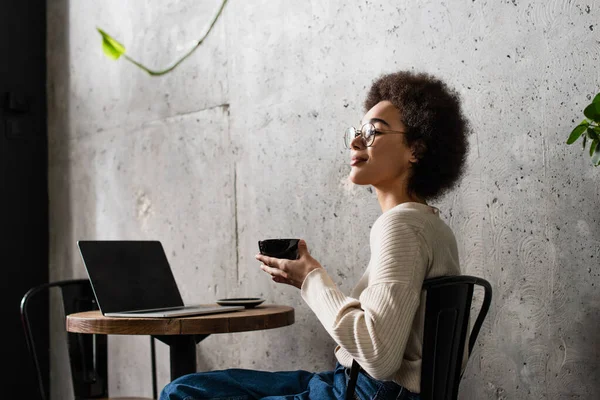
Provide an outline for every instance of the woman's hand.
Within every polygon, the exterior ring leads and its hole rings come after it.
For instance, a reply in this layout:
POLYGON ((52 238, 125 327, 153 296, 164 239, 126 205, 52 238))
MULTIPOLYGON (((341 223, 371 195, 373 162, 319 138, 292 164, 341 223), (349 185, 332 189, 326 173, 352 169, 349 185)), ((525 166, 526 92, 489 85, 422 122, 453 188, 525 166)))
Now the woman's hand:
POLYGON ((300 289, 307 275, 312 271, 318 268, 322 268, 319 262, 312 257, 308 251, 306 242, 300 239, 298 246, 298 254, 299 256, 297 260, 280 259, 259 254, 255 255, 256 259, 262 262, 260 268, 271 276, 274 282, 288 284, 296 287, 300 289))

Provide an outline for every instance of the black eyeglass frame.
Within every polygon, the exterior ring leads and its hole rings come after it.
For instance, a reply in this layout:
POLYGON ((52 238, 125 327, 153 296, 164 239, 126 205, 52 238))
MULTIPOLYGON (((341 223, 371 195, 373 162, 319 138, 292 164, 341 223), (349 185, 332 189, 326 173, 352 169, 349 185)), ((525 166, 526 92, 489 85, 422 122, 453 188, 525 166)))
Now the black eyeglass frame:
POLYGON ((378 129, 371 123, 367 123, 362 125, 360 130, 357 130, 355 127, 351 126, 346 129, 344 133, 343 139, 345 148, 350 149, 353 139, 361 135, 363 145, 366 147, 371 147, 374 142, 375 136, 386 133, 399 134, 406 134, 406 131, 399 131, 378 129), (364 135, 365 127, 370 125, 373 129, 372 130, 373 134, 368 142, 364 135), (347 133, 351 128, 354 132, 354 138, 350 140, 348 144, 346 144, 346 139, 347 133))

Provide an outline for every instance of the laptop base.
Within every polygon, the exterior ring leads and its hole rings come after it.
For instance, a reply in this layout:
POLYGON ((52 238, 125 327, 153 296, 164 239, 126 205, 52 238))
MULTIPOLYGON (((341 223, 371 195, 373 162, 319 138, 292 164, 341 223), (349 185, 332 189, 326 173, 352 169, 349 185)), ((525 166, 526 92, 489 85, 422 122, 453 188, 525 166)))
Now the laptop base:
POLYGON ((242 306, 203 306, 199 307, 179 308, 172 310, 155 310, 141 311, 119 312, 111 312, 103 314, 104 316, 109 317, 140 318, 172 318, 220 313, 236 311, 246 309, 242 306))

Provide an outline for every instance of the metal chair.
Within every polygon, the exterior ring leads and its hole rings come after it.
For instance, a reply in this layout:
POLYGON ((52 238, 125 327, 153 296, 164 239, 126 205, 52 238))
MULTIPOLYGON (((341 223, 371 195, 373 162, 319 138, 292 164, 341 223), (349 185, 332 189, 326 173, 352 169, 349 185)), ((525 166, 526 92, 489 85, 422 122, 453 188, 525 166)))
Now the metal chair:
MULTIPOLYGON (((423 288, 426 292, 426 302, 423 343, 420 399, 425 400, 456 400, 458 396, 459 384, 462 377, 462 366, 465 344, 468 331, 471 304, 475 285, 483 287, 484 291, 484 297, 481 308, 469 336, 468 353, 470 357, 483 322, 490 307, 492 295, 492 288, 488 281, 474 276, 462 275, 432 278, 424 281, 423 288)), ((353 399, 360 366, 357 362, 353 361, 345 399, 353 399)))
MULTIPOLYGON (((42 329, 47 330, 47 317, 40 327, 31 318, 29 311, 33 299, 39 299, 45 308, 49 308, 48 295, 52 289, 60 289, 65 316, 72 313, 98 309, 93 291, 88 279, 73 279, 44 284, 31 288, 23 297, 21 303, 21 318, 28 348, 36 370, 41 399, 45 400, 49 399, 49 378, 40 366, 40 356, 37 351, 48 350, 37 348, 33 332, 42 329), (45 297, 40 295, 45 293, 45 297)), ((71 372, 75 400, 94 399, 117 400, 108 396, 107 345, 107 339, 106 335, 67 333, 67 341, 71 372)), ((151 337, 152 374, 153 392, 154 398, 157 398, 156 391, 156 374, 154 341, 151 337)), ((130 400, 152 400, 148 398, 135 397, 126 397, 130 400)))

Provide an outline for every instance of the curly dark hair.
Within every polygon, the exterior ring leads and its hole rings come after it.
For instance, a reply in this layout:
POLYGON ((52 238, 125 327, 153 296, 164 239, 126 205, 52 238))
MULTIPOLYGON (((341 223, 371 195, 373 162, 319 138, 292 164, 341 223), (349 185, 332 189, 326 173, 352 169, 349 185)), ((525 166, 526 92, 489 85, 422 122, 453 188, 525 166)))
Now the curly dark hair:
POLYGON ((423 72, 401 71, 380 76, 373 83, 367 95, 364 105, 366 112, 381 101, 389 101, 400 110, 401 121, 406 127, 405 142, 407 146, 413 149, 418 162, 412 164, 412 172, 408 181, 408 191, 426 200, 433 200, 440 197, 455 186, 464 173, 466 157, 469 149, 468 138, 470 131, 470 124, 463 114, 459 94, 438 78, 423 72))

